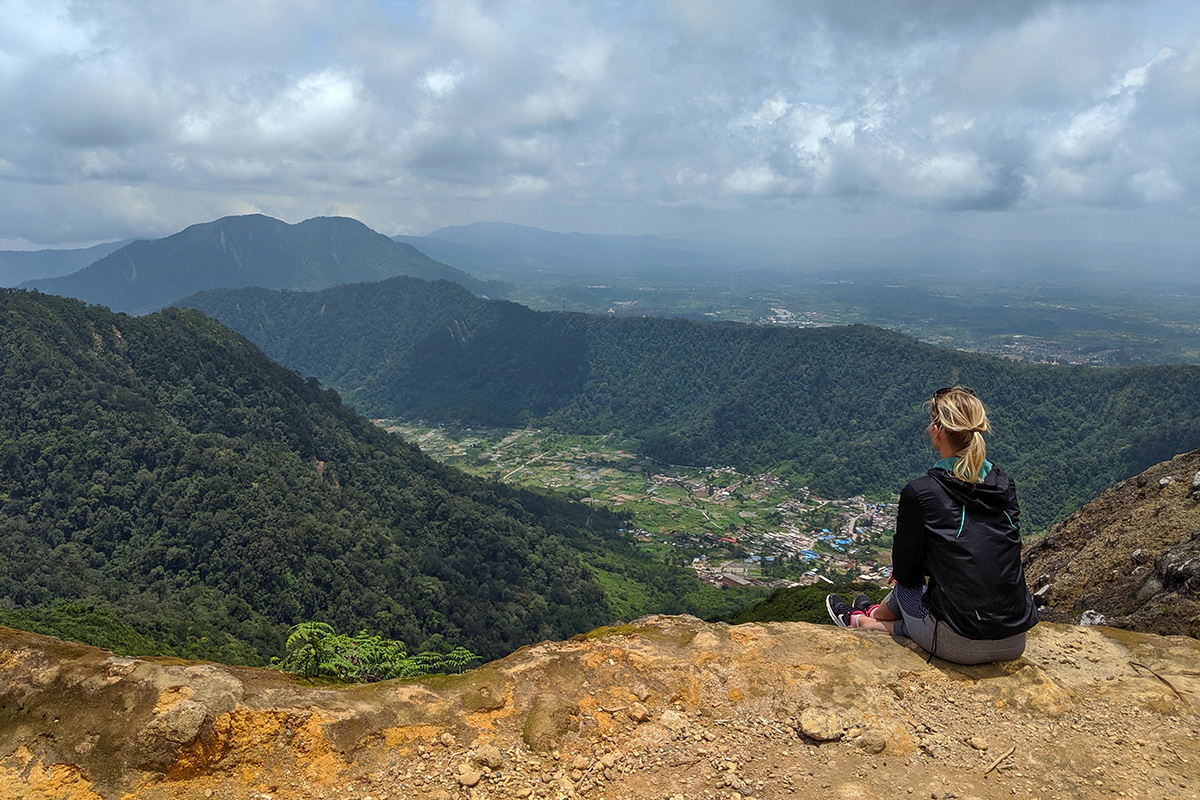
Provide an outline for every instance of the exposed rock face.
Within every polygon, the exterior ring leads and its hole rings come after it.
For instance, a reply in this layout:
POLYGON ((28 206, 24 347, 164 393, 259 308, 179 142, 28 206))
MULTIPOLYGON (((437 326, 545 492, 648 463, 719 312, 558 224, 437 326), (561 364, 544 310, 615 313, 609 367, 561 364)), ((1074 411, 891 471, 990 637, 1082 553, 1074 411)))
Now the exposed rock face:
POLYGON ((277 672, 157 659, 122 659, 97 649, 0 628, 0 798, 144 799, 189 798, 583 798, 889 797, 997 797, 1108 797, 1118 789, 1132 796, 1183 797, 1200 785, 1200 642, 1184 637, 1157 637, 1103 627, 1037 626, 1023 659, 966 668, 926 659, 903 641, 882 634, 799 623, 716 625, 685 617, 651 617, 563 642, 533 645, 466 675, 338 689, 306 687, 277 672))
POLYGON ((1200 636, 1200 449, 1157 465, 1101 494, 1043 537, 1031 542, 1025 549, 1026 576, 1044 619, 1077 622, 1088 611, 1088 619, 1104 618, 1106 624, 1147 632, 1200 636))

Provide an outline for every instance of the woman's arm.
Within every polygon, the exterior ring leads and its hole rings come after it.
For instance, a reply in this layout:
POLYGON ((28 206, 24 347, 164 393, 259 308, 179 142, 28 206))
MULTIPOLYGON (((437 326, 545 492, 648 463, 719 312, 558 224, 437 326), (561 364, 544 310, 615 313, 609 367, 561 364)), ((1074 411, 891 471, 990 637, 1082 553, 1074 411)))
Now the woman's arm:
POLYGON ((918 587, 925 582, 924 567, 925 533, 924 514, 917 494, 910 483, 904 487, 900 495, 895 536, 893 541, 892 558, 893 563, 892 576, 899 584, 908 587, 918 587))

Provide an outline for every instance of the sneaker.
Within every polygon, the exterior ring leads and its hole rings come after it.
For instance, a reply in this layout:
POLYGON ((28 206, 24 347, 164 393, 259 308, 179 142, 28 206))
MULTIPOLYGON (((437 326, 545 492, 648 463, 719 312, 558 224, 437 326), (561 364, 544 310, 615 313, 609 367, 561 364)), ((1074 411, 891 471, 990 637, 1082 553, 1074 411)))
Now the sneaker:
POLYGON ((829 614, 834 623, 840 627, 851 627, 852 614, 853 608, 848 604, 837 594, 829 594, 826 599, 826 605, 829 614))
POLYGON ((865 614, 869 614, 871 608, 877 604, 871 598, 864 594, 858 594, 855 598, 852 604, 852 608, 865 614))

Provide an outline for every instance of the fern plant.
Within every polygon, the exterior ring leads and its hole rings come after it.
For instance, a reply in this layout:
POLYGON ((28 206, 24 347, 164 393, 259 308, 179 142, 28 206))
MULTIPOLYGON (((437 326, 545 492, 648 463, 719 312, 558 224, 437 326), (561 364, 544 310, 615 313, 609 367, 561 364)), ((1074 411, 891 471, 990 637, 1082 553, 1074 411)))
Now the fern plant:
POLYGON ((282 659, 272 658, 272 666, 285 672, 312 678, 329 677, 352 682, 373 682, 395 678, 407 678, 447 671, 462 673, 470 664, 481 660, 479 656, 460 646, 445 654, 429 651, 408 655, 403 641, 386 639, 362 629, 355 637, 337 633, 326 623, 309 621, 297 624, 290 629, 286 645, 289 653, 282 659))

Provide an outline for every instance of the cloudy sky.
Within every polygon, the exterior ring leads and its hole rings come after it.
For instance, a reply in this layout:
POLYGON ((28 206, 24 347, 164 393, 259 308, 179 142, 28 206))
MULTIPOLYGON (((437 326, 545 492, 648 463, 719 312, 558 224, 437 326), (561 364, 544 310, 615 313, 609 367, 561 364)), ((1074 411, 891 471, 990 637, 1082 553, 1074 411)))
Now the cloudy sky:
POLYGON ((0 0, 0 248, 79 245, 133 236, 160 236, 223 215, 260 212, 292 222, 327 213, 354 216, 386 234, 425 233, 443 225, 494 219, 565 231, 676 235, 891 236, 935 225, 980 238, 1200 241, 1200 7, 1192 0, 1042 2, 961 0, 170 0, 0 0))

